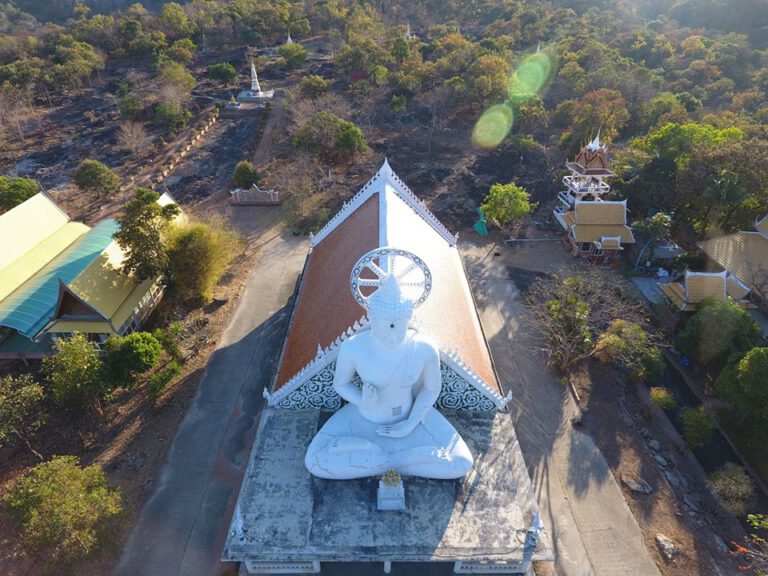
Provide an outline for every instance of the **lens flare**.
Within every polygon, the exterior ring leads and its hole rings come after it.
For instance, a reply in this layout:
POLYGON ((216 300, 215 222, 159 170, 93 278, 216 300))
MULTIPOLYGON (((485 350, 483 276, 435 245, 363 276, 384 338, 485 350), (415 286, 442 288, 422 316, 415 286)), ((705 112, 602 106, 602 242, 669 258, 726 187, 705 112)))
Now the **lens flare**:
POLYGON ((504 139, 512 128, 514 116, 511 108, 505 104, 499 104, 487 109, 478 120, 474 128, 472 136, 472 140, 475 145, 485 149, 492 149, 498 146, 504 139))
POLYGON ((510 100, 517 102, 521 102, 529 99, 536 95, 538 91, 542 89, 548 80, 551 69, 551 64, 549 58, 543 53, 538 52, 524 58, 520 65, 508 82, 508 96, 510 100))

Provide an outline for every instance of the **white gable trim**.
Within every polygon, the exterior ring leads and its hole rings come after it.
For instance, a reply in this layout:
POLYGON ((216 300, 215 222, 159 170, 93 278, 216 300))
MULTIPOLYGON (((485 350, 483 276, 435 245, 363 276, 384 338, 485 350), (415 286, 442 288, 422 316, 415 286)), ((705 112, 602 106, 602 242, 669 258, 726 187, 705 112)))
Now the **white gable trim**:
MULTIPOLYGON (((312 237, 312 247, 316 246, 332 232, 351 214, 375 193, 385 196, 385 185, 390 185, 400 198, 407 204, 439 234, 452 246, 456 245, 457 239, 437 218, 428 208, 424 202, 420 200, 392 170, 386 159, 378 172, 348 201, 344 205, 318 233, 312 237)), ((386 231, 381 232, 381 224, 386 215, 382 215, 382 210, 385 206, 385 200, 380 198, 380 234, 386 235, 386 231)))
POLYGON ((768 221, 768 214, 767 214, 762 218, 756 221, 755 226, 756 232, 760 234, 764 237, 768 239, 768 234, 761 231, 759 228, 763 223, 764 222, 768 221))
MULTIPOLYGON (((352 335, 371 329, 368 320, 364 317, 348 328, 329 346, 324 349, 318 344, 318 349, 315 357, 286 383, 272 394, 264 387, 263 394, 269 407, 275 407, 321 372, 329 367, 338 358, 338 352, 342 342, 352 335)), ((499 410, 503 410, 511 400, 511 391, 507 396, 503 397, 474 372, 460 357, 457 350, 450 350, 446 348, 440 348, 440 360, 455 372, 473 388, 495 405, 499 410)))

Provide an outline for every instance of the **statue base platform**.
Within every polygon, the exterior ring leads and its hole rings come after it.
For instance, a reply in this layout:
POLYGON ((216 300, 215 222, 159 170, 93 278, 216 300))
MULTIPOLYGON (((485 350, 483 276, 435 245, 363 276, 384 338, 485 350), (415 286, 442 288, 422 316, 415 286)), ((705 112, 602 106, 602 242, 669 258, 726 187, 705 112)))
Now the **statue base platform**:
POLYGON ((377 509, 380 510, 396 511, 405 509, 405 493, 402 479, 394 486, 388 486, 380 479, 378 483, 377 498, 377 509))
POLYGON ((459 412, 445 415, 465 440, 474 456, 475 468, 462 480, 435 480, 413 477, 404 478, 404 494, 409 506, 396 514, 377 510, 377 489, 380 477, 355 480, 324 480, 311 476, 304 466, 304 456, 309 443, 331 413, 321 411, 264 409, 221 560, 242 563, 248 574, 269 573, 325 562, 452 562, 455 569, 478 571, 486 564, 492 573, 527 574, 533 561, 553 560, 549 537, 541 531, 534 546, 529 534, 537 510, 529 477, 510 416, 506 413, 459 412))

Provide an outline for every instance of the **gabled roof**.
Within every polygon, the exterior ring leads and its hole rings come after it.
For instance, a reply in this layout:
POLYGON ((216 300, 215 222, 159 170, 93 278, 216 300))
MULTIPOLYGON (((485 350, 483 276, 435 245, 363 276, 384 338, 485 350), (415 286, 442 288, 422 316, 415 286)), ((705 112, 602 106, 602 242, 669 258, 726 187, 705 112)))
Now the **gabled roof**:
POLYGON ((0 215, 0 272, 69 222, 68 216, 62 211, 43 193, 38 193, 12 209, 0 215))
POLYGON ((433 289, 429 298, 416 312, 415 317, 424 332, 430 335, 443 349, 456 349, 461 362, 487 385, 499 392, 499 387, 454 237, 396 176, 386 161, 379 171, 313 239, 311 252, 306 263, 274 386, 275 392, 290 381, 318 356, 318 349, 330 349, 365 313, 352 296, 349 285, 350 272, 359 258, 374 248, 387 246, 411 251, 425 261, 433 276, 433 289))
POLYGON ((626 200, 618 201, 584 201, 576 200, 575 205, 575 223, 578 225, 614 225, 619 224, 623 225, 627 223, 626 212, 626 200))
POLYGON ((736 233, 703 241, 699 244, 705 254, 724 268, 728 270, 749 287, 768 298, 768 237, 759 232, 736 232, 736 233))
POLYGON ((756 231, 768 237, 768 214, 761 219, 757 222, 755 227, 756 231))
POLYGON ((693 311, 699 303, 706 299, 712 299, 723 302, 728 297, 738 301, 743 299, 750 290, 733 275, 726 270, 718 273, 712 272, 691 272, 687 270, 679 280, 659 285, 660 289, 672 302, 678 308, 683 311, 693 311))
POLYGON ((112 218, 100 222, 70 245, 0 303, 0 325, 14 328, 20 333, 29 338, 34 338, 51 318, 58 302, 59 282, 69 283, 92 263, 112 241, 112 236, 117 230, 117 223, 112 218))

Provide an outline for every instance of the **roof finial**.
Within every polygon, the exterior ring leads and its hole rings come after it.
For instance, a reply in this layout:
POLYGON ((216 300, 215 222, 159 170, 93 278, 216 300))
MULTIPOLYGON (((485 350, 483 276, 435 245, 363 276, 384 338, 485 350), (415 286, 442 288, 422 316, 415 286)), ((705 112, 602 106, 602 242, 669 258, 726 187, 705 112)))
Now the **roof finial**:
POLYGON ((393 172, 392 168, 388 162, 388 159, 385 155, 385 158, 381 168, 380 172, 389 174, 393 172))
POLYGON ((541 41, 539 41, 537 46, 536 53, 540 53, 541 51, 541 41))
POLYGON ((291 37, 290 32, 288 32, 287 40, 286 41, 286 45, 291 44, 295 43, 294 42, 291 37))

